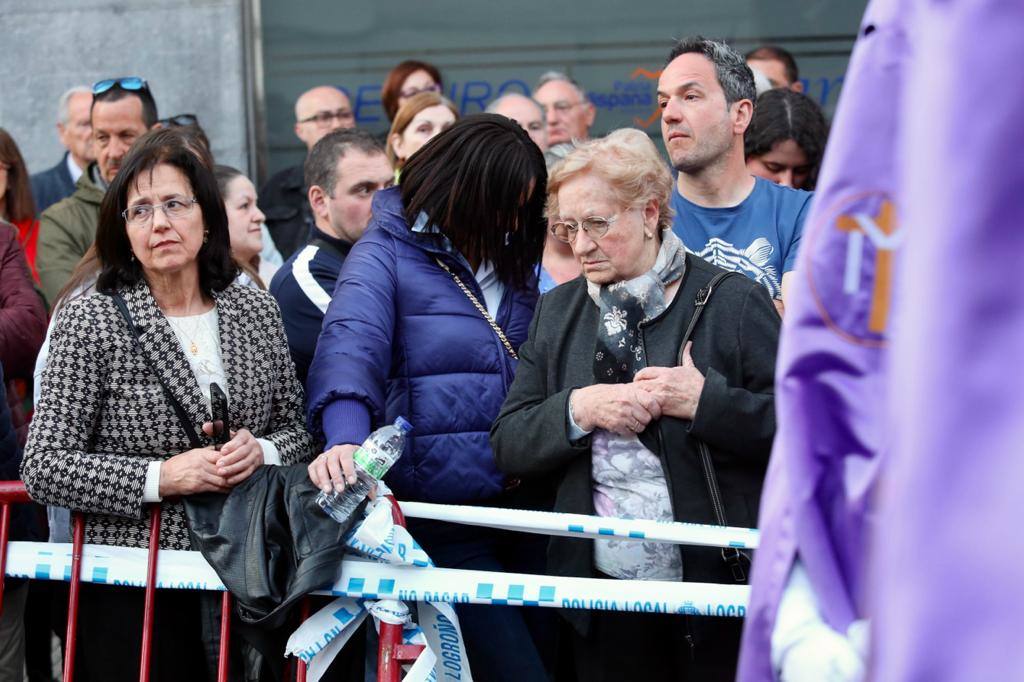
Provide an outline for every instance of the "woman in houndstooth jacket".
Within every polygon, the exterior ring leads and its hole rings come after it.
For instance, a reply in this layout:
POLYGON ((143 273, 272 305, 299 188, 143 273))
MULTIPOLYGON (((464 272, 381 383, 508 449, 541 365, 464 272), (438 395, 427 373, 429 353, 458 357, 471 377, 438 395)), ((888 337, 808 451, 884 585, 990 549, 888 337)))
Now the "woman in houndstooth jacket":
MULTIPOLYGON (((294 371, 276 302, 266 293, 235 284, 236 268, 231 258, 226 214, 213 174, 175 131, 162 129, 139 141, 129 154, 102 203, 95 245, 101 267, 96 294, 71 301, 60 311, 53 329, 49 360, 22 467, 23 478, 34 500, 86 512, 86 543, 135 547, 148 546, 147 503, 160 503, 162 510, 161 549, 191 549, 180 497, 191 494, 228 491, 264 464, 294 464, 310 459, 311 441, 302 419, 303 393, 294 371), (229 397, 230 439, 218 451, 211 446, 210 384, 219 384, 229 397), (137 342, 116 302, 119 296, 139 333, 137 342), (184 419, 178 417, 164 389, 181 405, 184 419)), ((78 668, 85 668, 90 679, 136 679, 143 593, 129 588, 86 585, 82 594, 78 668)), ((206 679, 198 593, 158 594, 154 640, 153 679, 206 679)))

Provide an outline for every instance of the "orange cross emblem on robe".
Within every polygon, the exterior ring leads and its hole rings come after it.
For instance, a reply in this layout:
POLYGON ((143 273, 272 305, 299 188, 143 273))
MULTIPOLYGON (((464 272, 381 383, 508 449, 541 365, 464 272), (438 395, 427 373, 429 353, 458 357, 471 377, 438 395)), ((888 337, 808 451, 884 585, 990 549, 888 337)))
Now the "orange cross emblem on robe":
POLYGON ((861 290, 862 266, 866 238, 875 249, 874 281, 869 312, 868 330, 881 335, 886 331, 891 302, 892 287, 893 253, 902 243, 902 233, 899 229, 892 201, 884 200, 875 215, 857 212, 839 216, 836 221, 836 227, 841 231, 849 233, 842 291, 848 295, 855 295, 861 290))

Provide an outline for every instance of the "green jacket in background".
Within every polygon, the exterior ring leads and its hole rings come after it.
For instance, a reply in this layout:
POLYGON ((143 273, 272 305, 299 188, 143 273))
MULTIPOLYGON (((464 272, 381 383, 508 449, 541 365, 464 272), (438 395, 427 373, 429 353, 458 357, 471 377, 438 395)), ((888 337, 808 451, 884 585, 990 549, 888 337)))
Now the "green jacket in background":
POLYGON ((78 180, 73 194, 46 209, 40 217, 40 232, 38 238, 36 264, 42 290, 51 308, 59 292, 68 281, 75 267, 95 240, 99 211, 105 190, 94 183, 92 178, 96 164, 91 164, 78 180))

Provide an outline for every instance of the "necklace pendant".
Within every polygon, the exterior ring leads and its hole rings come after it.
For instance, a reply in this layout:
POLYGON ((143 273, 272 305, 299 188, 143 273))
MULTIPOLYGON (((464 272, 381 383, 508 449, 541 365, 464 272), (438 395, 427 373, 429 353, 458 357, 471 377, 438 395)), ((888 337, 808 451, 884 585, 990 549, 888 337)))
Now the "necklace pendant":
POLYGON ((191 342, 190 350, 193 355, 197 355, 199 350, 195 342, 191 342))

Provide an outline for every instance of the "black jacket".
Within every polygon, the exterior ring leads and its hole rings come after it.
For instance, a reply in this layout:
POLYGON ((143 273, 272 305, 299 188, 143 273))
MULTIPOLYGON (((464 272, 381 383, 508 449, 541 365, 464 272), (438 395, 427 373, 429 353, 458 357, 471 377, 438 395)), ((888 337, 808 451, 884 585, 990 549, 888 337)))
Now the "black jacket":
POLYGON ((75 182, 72 178, 67 166, 68 153, 66 151, 60 161, 54 166, 44 171, 34 174, 30 178, 31 187, 36 206, 36 214, 39 215, 50 206, 71 195, 75 190, 75 182))
POLYGON ((243 622, 269 629, 278 629, 283 625, 289 606, 304 595, 332 583, 338 572, 344 551, 344 538, 354 519, 361 517, 363 506, 359 507, 347 524, 339 524, 325 514, 315 502, 318 491, 308 478, 307 464, 288 466, 262 466, 227 495, 214 493, 186 496, 183 500, 193 546, 201 552, 236 599, 236 611, 243 622))
POLYGON ((276 247, 286 260, 308 241, 313 225, 312 213, 308 203, 303 175, 303 166, 299 164, 280 171, 271 177, 259 191, 259 204, 266 217, 266 224, 276 247))
MULTIPOLYGON (((640 433, 640 441, 662 460, 676 521, 715 524, 694 436, 706 441, 712 454, 730 526, 756 526, 761 488, 775 430, 773 383, 780 319, 764 288, 743 277, 728 277, 719 284, 693 336, 692 359, 706 379, 693 423, 665 416, 640 433)), ((585 279, 579 278, 554 289, 540 299, 527 341, 521 348, 517 375, 490 435, 498 466, 510 475, 528 477, 554 472, 560 479, 554 511, 594 515, 589 436, 573 444, 568 438, 567 405, 570 390, 594 384, 592 369, 599 310, 587 293, 585 279)), ((692 316, 696 293, 722 270, 688 254, 685 276, 675 297, 663 314, 642 328, 649 366, 675 366, 683 333, 692 316)), ((591 540, 551 537, 547 570, 556 575, 595 577, 591 540)), ((685 581, 734 583, 717 549, 681 546, 685 581)), ((589 613, 583 610, 563 613, 584 634, 589 626, 589 613)), ((695 624, 695 629, 710 632, 736 623, 706 623, 695 624)), ((738 626, 730 634, 738 645, 738 626)))

